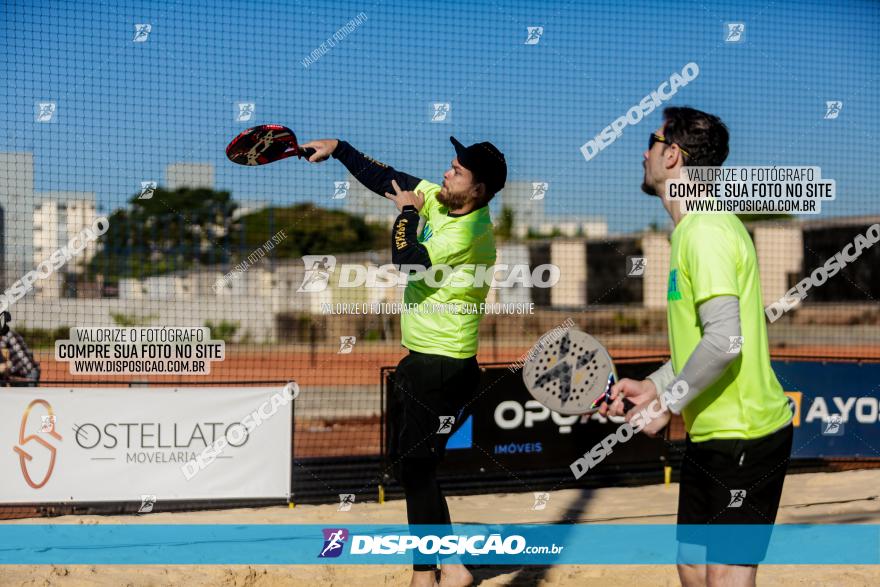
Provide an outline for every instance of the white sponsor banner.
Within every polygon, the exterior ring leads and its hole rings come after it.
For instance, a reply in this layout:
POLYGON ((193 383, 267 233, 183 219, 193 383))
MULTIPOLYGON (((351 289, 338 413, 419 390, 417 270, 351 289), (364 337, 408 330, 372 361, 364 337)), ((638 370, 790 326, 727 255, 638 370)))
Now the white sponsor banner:
POLYGON ((155 501, 214 498, 288 498, 291 468, 291 397, 279 387, 241 388, 4 388, 0 394, 0 503, 80 501, 141 501, 144 495, 155 496, 155 501), (187 463, 194 464, 209 446, 223 443, 223 449, 194 475, 185 475, 187 463))

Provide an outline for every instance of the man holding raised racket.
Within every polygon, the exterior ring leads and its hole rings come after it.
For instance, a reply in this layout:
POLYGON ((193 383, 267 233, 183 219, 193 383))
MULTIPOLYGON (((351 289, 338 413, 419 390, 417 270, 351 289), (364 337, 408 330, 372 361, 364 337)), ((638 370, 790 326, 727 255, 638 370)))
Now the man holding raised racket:
POLYGON ((707 524, 767 524, 767 532, 755 532, 752 560, 762 560, 777 512, 792 445, 792 411, 771 366, 756 252, 751 239, 742 222, 732 214, 685 214, 667 195, 667 180, 680 181, 683 166, 721 166, 728 155, 728 130, 718 117, 686 107, 665 109, 663 125, 652 135, 644 155, 643 192, 659 197, 673 221, 667 301, 667 313, 671 360, 643 381, 623 379, 611 388, 612 405, 601 407, 601 413, 624 416, 623 398, 637 405, 625 413, 628 420, 648 404, 676 386, 688 391, 670 404, 642 430, 653 435, 664 429, 673 414, 682 414, 688 435, 681 473, 677 523, 680 548, 679 575, 683 586, 722 585, 755 585, 757 566, 726 559, 724 545, 694 537, 707 524), (698 560, 709 564, 691 564, 698 560))
MULTIPOLYGON (((431 310, 484 304, 491 284, 475 278, 476 268, 494 266, 496 251, 488 203, 505 184, 507 172, 504 156, 492 143, 484 142, 466 147, 450 136, 456 154, 440 185, 403 173, 363 155, 346 142, 333 139, 313 141, 301 147, 316 150, 308 161, 316 163, 332 157, 344 164, 354 177, 368 189, 393 201, 400 212, 392 228, 392 263, 427 268, 439 265, 451 267, 453 277, 437 288, 420 278, 410 279, 403 295, 406 308, 419 303, 424 311, 402 313, 402 344, 410 351, 395 370, 396 419, 398 433, 394 458, 397 476, 406 494, 408 523, 412 525, 450 525, 447 503, 437 481, 436 468, 444 456, 446 441, 468 416, 467 408, 477 389, 481 375, 476 359, 480 313, 431 310), (419 234, 420 217, 427 222, 419 234)), ((473 578, 462 564, 441 561, 441 586, 469 585, 473 578)), ((436 560, 416 560, 411 586, 435 586, 436 560)))

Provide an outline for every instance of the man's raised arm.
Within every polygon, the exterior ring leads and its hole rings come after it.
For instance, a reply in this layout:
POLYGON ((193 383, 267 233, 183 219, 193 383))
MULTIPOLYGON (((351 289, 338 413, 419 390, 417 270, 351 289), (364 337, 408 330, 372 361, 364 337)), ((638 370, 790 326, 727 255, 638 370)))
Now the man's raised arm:
POLYGON ((341 162, 360 183, 378 195, 385 197, 386 192, 395 192, 391 182, 395 180, 402 190, 413 190, 422 180, 408 174, 396 170, 363 154, 348 143, 337 139, 322 139, 303 144, 301 148, 314 148, 316 152, 308 160, 313 163, 322 162, 331 156, 341 162))

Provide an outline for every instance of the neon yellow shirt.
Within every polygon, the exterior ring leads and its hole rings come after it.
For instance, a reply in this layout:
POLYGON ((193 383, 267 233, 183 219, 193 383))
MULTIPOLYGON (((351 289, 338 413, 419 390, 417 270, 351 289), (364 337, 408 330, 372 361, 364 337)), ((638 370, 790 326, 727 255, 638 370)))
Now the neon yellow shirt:
MULTIPOLYGON (((448 209, 437 201, 436 196, 442 188, 438 185, 424 180, 415 189, 424 193, 425 201, 420 213, 427 222, 418 240, 427 248, 432 266, 447 265, 452 268, 450 280, 439 287, 432 287, 423 279, 409 281, 404 292, 404 305, 419 304, 420 312, 406 311, 401 314, 402 345, 413 351, 459 358, 469 358, 477 353, 479 324, 482 318, 482 307, 491 285, 491 275, 485 270, 494 265, 496 258, 494 235, 488 205, 463 216, 448 217, 448 209)), ((438 272, 435 279, 440 282, 443 274, 438 272)))
POLYGON ((717 381, 707 388, 685 407, 682 413, 687 431, 694 443, 714 439, 752 439, 764 436, 784 426, 792 416, 787 400, 770 364, 769 348, 756 254, 753 243, 742 222, 732 214, 687 214, 671 234, 671 255, 667 299, 668 328, 673 368, 678 375, 703 335, 697 307, 710 298, 723 295, 736 296, 739 300, 742 341, 741 352, 717 381))

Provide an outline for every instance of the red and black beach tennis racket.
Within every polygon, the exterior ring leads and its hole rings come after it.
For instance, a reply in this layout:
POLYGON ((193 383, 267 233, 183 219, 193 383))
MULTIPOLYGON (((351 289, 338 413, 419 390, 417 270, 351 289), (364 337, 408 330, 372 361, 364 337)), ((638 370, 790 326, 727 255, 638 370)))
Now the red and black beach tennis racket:
POLYGON ((314 154, 316 150, 309 148, 302 148, 298 145, 296 137, 292 130, 282 125, 268 124, 250 128, 244 131, 234 138, 227 147, 226 152, 228 159, 236 164, 251 166, 262 165, 290 157, 307 158, 314 154))

